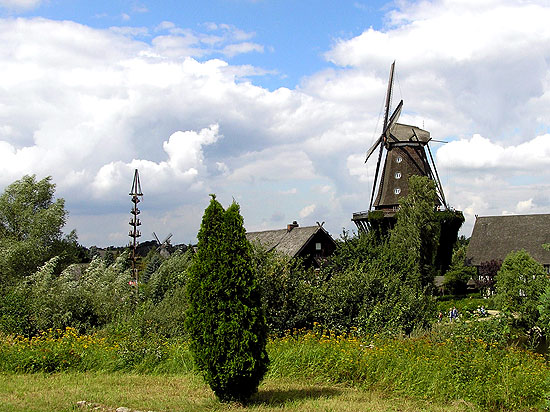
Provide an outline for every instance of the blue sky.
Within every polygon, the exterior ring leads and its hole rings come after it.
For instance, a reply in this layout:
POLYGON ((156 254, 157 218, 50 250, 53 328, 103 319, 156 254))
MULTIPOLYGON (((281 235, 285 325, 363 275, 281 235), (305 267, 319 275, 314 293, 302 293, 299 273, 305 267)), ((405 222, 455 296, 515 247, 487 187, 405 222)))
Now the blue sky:
POLYGON ((426 128, 434 139, 450 142, 431 145, 448 201, 453 208, 464 211, 466 222, 461 232, 469 237, 476 215, 550 213, 550 25, 550 7, 546 0, 436 0, 395 2, 230 0, 204 2, 0 0, 0 169, 0 189, 27 173, 52 177, 70 212, 66 230, 76 229, 81 242, 87 246, 125 245, 128 241, 129 191, 134 169, 138 167, 145 196, 141 204, 143 241, 172 232, 174 242, 193 242, 211 192, 225 205, 238 200, 248 230, 277 229, 296 219, 303 226, 325 221, 325 227, 337 238, 343 229, 352 230, 351 213, 367 209, 376 162, 364 163, 365 153, 380 133, 381 114, 390 64, 396 59, 395 99, 405 99, 400 122, 426 128))
MULTIPOLYGON (((56 20, 69 20, 97 28, 107 28, 115 26, 143 27, 153 30, 163 22, 169 21, 180 27, 189 29, 198 33, 219 33, 220 30, 209 29, 209 25, 229 25, 249 33, 252 41, 263 46, 265 51, 236 56, 228 60, 234 64, 251 64, 274 73, 256 78, 255 83, 270 89, 297 86, 303 76, 308 76, 325 67, 327 63, 322 55, 336 39, 352 37, 362 33, 367 27, 382 28, 384 15, 392 6, 386 1, 318 1, 312 0, 290 1, 221 0, 200 2, 196 1, 99 1, 51 0, 32 10, 16 13, 28 17, 38 16, 56 20)), ((151 41, 151 35, 140 37, 145 41, 151 41)), ((14 15, 14 9, 4 11, 9 15, 14 15)), ((211 57, 221 57, 214 52, 211 57)))

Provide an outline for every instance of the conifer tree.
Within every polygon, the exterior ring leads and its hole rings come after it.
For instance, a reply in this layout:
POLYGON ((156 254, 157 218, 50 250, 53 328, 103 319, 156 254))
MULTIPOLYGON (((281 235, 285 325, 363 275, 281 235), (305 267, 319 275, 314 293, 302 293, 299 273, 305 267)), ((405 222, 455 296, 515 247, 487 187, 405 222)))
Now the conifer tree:
POLYGON ((267 369, 268 361, 266 349, 267 333, 264 316, 261 307, 260 289, 256 282, 252 260, 252 249, 246 238, 239 207, 235 202, 225 211, 213 194, 210 204, 205 211, 198 237, 198 249, 189 271, 188 287, 189 305, 186 322, 191 340, 191 347, 197 367, 218 398, 223 401, 244 401, 254 394, 267 369))

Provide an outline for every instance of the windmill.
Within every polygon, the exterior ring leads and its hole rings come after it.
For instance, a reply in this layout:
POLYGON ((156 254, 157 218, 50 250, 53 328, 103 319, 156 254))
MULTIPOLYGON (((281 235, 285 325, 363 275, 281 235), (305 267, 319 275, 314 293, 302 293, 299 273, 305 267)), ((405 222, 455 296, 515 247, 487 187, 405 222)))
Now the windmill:
POLYGON ((391 66, 385 104, 384 120, 382 133, 367 152, 365 164, 374 152, 378 149, 378 157, 368 211, 354 213, 352 219, 360 230, 368 230, 369 212, 374 211, 383 211, 384 217, 393 218, 399 206, 399 200, 408 194, 408 180, 410 176, 415 175, 427 176, 435 182, 438 199, 438 206, 447 209, 447 204, 429 145, 431 138, 429 132, 418 127, 399 123, 397 122, 401 113, 403 105, 402 99, 390 116, 395 62, 391 66), (385 151, 384 165, 381 169, 381 161, 385 151), (378 187, 377 196, 374 196, 378 187))
POLYGON ((169 253, 168 247, 172 245, 170 245, 170 240, 173 235, 172 233, 169 233, 163 241, 161 242, 155 232, 153 232, 153 235, 159 247, 159 252, 162 257, 166 258, 170 256, 170 251, 169 253))

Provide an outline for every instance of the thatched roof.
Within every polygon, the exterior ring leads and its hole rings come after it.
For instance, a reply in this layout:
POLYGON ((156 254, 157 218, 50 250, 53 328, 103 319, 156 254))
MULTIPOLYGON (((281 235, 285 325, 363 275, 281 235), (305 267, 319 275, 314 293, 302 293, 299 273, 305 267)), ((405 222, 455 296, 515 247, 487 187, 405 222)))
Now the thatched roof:
POLYGON ((550 243, 550 214, 534 214, 532 215, 509 215, 499 216, 477 217, 467 252, 466 258, 471 260, 471 265, 477 265, 492 260, 503 260, 511 251, 526 250, 535 260, 544 265, 550 265, 550 252, 542 248, 542 244, 550 243))
POLYGON ((264 248, 269 251, 273 250, 293 258, 299 255, 303 248, 307 245, 310 240, 318 232, 323 230, 330 239, 330 236, 322 227, 317 225, 318 226, 298 227, 292 227, 291 230, 286 229, 270 230, 258 232, 248 232, 246 235, 247 239, 252 243, 258 243, 264 248))

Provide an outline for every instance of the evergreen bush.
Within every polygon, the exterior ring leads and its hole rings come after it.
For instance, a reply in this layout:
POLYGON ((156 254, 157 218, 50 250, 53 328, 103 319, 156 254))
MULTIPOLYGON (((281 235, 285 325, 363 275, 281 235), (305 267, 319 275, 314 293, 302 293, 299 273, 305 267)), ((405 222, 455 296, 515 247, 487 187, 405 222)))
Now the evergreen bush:
POLYGON ((187 286, 189 305, 186 321, 186 325, 190 336, 190 346, 197 367, 220 401, 245 401, 255 392, 267 369, 268 359, 266 350, 267 332, 261 305, 260 289, 255 280, 252 258, 252 249, 246 238, 242 217, 239 212, 239 207, 235 202, 225 211, 213 194, 210 204, 205 211, 199 232, 197 252, 189 269, 187 286))

